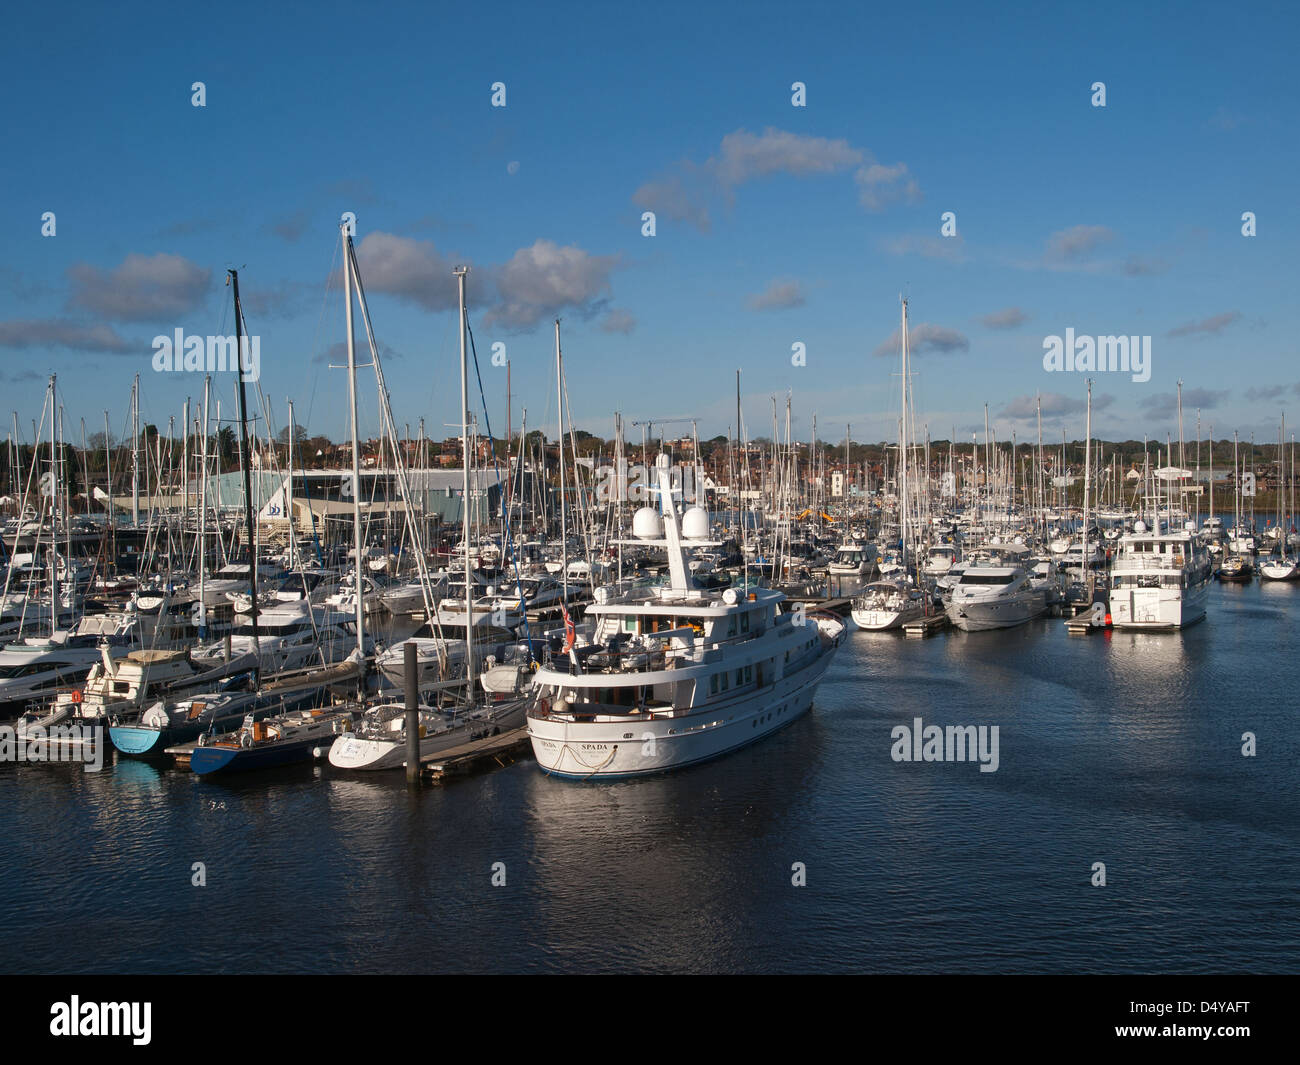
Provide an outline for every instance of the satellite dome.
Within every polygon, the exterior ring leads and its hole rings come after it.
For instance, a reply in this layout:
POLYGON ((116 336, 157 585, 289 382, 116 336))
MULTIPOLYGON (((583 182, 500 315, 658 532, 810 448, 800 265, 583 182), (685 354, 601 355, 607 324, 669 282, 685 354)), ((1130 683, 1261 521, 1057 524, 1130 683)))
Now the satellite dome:
POLYGON ((1134 532, 1140 534, 1147 532, 1148 528, 1144 521, 1138 520, 1134 525, 1134 532))
POLYGON ((682 521, 682 534, 685 539, 692 540, 703 540, 708 538, 710 530, 710 519, 707 510, 701 507, 693 506, 685 511, 682 521))
POLYGON ((657 511, 652 507, 644 507, 637 510, 634 515, 632 529, 633 535, 639 539, 648 540, 659 539, 662 535, 662 521, 657 511))

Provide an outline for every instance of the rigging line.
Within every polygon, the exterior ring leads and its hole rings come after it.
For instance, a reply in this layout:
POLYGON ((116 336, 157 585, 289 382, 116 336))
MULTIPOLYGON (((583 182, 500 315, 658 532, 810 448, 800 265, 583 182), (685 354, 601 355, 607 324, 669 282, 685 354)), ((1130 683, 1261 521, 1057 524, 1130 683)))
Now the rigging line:
MULTIPOLYGON (((323 326, 323 322, 329 297, 335 288, 333 282, 335 266, 339 259, 339 253, 342 243, 341 233, 335 242, 331 263, 324 290, 321 297, 321 305, 315 330, 309 350, 315 351, 319 342, 323 326)), ((308 403, 306 424, 310 425, 314 410, 314 405, 320 378, 319 368, 312 378, 312 387, 308 403)))
MULTIPOLYGON (((524 632, 528 647, 529 660, 533 661, 532 640, 517 558, 512 545, 505 493, 501 486, 500 468, 496 458, 495 447, 472 330, 467 314, 465 322, 483 409, 486 429, 501 503, 503 526, 503 549, 508 551, 515 577, 516 592, 518 596, 523 620, 524 632)), ((468 523, 465 540, 467 554, 469 549, 468 523)), ((465 500, 465 513, 468 519, 469 500, 465 500)), ((567 601, 563 605, 564 614, 568 614, 567 601)))

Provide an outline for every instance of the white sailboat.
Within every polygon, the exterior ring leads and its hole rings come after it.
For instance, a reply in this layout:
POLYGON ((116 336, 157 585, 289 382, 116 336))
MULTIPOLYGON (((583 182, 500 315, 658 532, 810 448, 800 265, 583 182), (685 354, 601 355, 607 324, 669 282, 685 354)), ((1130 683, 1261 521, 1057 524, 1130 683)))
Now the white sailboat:
POLYGON ((900 579, 891 581, 878 581, 868 585, 852 600, 851 615, 854 622, 859 628, 869 631, 885 631, 899 628, 926 615, 926 596, 920 589, 906 581, 900 579))
MULTIPOLYGON (((424 705, 419 712, 419 754, 422 761, 446 751, 523 725, 527 699, 520 695, 512 699, 480 702, 471 689, 468 702, 457 702, 451 709, 424 705)), ((352 731, 337 736, 329 750, 329 763, 337 768, 374 771, 404 767, 407 759, 405 704, 386 703, 364 712, 352 731)), ((454 271, 458 281, 460 320, 462 437, 464 449, 463 519, 467 545, 472 497, 470 490, 470 468, 472 453, 469 438, 467 336, 465 289, 466 268, 460 266, 454 271)), ((464 617, 473 619, 475 582, 472 555, 468 550, 463 552, 465 590, 464 617)), ((465 626, 467 641, 455 648, 462 653, 463 669, 460 677, 476 677, 474 625, 465 626)), ((454 645, 434 636, 440 643, 427 649, 443 668, 454 645)))

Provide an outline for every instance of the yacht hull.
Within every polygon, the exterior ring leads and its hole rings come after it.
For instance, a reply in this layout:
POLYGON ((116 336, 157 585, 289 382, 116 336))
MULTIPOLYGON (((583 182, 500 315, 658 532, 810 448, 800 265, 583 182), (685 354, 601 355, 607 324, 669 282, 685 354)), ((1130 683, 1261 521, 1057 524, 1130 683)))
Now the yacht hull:
POLYGON ((1110 610, 1113 628, 1158 631, 1172 631, 1191 625, 1205 618, 1209 584, 1203 583, 1186 590, 1157 588, 1128 588, 1111 592, 1110 610))
POLYGON ((1292 562, 1272 562, 1261 564, 1259 568, 1261 579, 1280 581, 1295 580, 1300 574, 1300 566, 1292 562))
POLYGON ((1023 624, 1045 613, 1048 605, 1046 591, 1037 591, 1011 599, 979 601, 951 601, 947 607, 947 613, 952 625, 964 631, 981 631, 1013 627, 1023 624))
POLYGON ((597 723, 571 722, 529 713, 528 730, 538 765, 548 774, 567 779, 616 779, 649 775, 701 763, 732 752, 757 741, 786 726, 811 708, 817 686, 835 654, 832 648, 798 673, 732 704, 713 704, 689 715, 597 723))
MULTIPOLYGON (((406 745, 404 740, 370 739, 349 733, 337 737, 329 751, 329 763, 336 768, 367 771, 391 770, 403 767, 406 763, 406 745)), ((521 698, 515 706, 500 708, 491 719, 467 721, 464 726, 426 736, 420 743, 420 759, 423 761, 488 735, 493 735, 523 726, 528 701, 521 698)))
POLYGON ((901 611, 852 609, 851 616, 858 628, 868 631, 887 631, 900 628, 904 625, 924 616, 924 609, 920 607, 901 611))
POLYGON ((334 737, 331 732, 323 731, 318 735, 297 737, 293 740, 244 748, 236 746, 211 746, 195 747, 190 757, 190 770, 201 776, 217 773, 266 769, 303 762, 311 758, 313 750, 330 742, 334 737))

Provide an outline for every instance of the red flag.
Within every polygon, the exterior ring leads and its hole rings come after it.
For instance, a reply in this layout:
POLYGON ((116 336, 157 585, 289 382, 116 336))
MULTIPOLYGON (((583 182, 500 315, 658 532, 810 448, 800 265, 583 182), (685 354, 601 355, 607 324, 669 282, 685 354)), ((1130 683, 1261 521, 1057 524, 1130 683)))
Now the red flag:
POLYGON ((576 642, 576 629, 566 606, 562 606, 565 630, 565 640, 564 651, 567 652, 572 650, 576 642))

